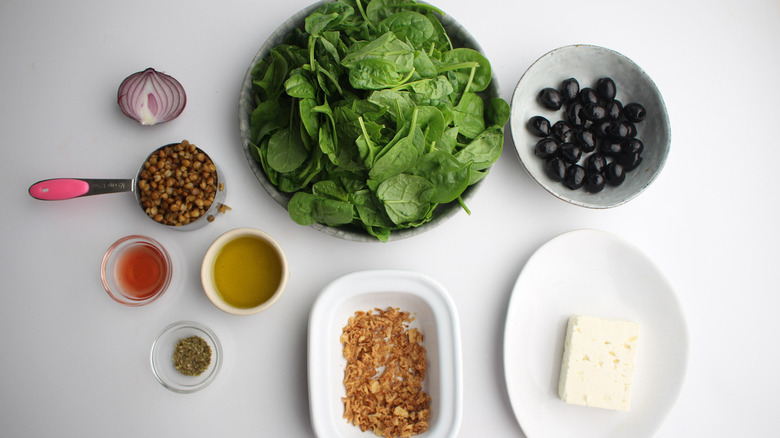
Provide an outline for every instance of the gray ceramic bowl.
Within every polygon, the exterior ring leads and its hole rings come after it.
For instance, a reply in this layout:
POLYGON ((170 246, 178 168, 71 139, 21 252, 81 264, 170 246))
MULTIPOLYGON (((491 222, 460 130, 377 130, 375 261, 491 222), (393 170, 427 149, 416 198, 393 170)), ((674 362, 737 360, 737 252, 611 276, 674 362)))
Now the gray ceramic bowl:
MULTIPOLYGON (((252 156, 249 143, 250 117, 255 106, 251 72, 253 67, 270 53, 271 49, 284 41, 285 37, 296 27, 303 28, 305 18, 327 1, 320 1, 303 9, 291 17, 275 30, 263 45, 252 60, 243 81, 239 101, 239 126, 242 145, 249 165, 256 177, 263 187, 285 210, 292 194, 281 192, 267 178, 261 166, 252 156)), ((393 231, 389 239, 391 241, 399 240, 417 235, 430 230, 443 223, 463 209, 457 202, 438 206, 431 221, 419 227, 393 231)), ((481 47, 465 28, 449 16, 438 17, 448 34, 454 47, 466 47, 483 52, 481 47)), ((313 228, 330 235, 352 241, 378 242, 378 240, 360 228, 351 226, 339 227, 332 227, 321 224, 313 224, 313 228)), ((465 189, 462 198, 466 206, 481 185, 481 181, 465 189)), ((491 83, 485 93, 491 97, 499 97, 500 93, 497 80, 494 73, 491 83)))
POLYGON ((671 132, 667 111, 661 93, 648 75, 630 59, 619 53, 602 47, 587 45, 572 45, 556 49, 539 58, 524 74, 518 82, 512 97, 510 127, 517 154, 526 170, 539 184, 556 197, 575 205, 591 208, 610 208, 624 204, 644 191, 657 177, 664 165, 669 152, 671 132), (542 107, 537 100, 538 93, 545 87, 558 88, 563 80, 573 77, 579 81, 581 87, 594 87, 597 80, 604 76, 612 77, 617 87, 617 99, 624 103, 639 102, 646 108, 648 116, 645 120, 637 124, 637 135, 645 144, 642 164, 627 174, 625 182, 617 187, 606 186, 600 193, 590 193, 582 189, 572 190, 548 177, 544 169, 544 161, 535 155, 534 148, 539 139, 527 130, 527 122, 532 116, 540 115, 547 118, 551 124, 564 118, 563 109, 556 112, 542 107))

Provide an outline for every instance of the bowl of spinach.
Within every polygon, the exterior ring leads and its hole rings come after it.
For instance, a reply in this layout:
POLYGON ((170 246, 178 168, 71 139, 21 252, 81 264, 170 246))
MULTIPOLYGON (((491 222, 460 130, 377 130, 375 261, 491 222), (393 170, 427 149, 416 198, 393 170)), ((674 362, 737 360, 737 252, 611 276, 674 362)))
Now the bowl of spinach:
POLYGON ((433 228, 460 211, 469 212, 467 205, 503 149, 503 128, 509 117, 510 107, 501 97, 488 60, 482 55, 480 46, 459 23, 432 5, 411 0, 338 0, 318 2, 298 12, 281 25, 257 52, 244 78, 239 103, 239 125, 243 148, 252 171, 268 193, 288 211, 292 221, 344 239, 356 241, 387 241, 410 237, 433 228))

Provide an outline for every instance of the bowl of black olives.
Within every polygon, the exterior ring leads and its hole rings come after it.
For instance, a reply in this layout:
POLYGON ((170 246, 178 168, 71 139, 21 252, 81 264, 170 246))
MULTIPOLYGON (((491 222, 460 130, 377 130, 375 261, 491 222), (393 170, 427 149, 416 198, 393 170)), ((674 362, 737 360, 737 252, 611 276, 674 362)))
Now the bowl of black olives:
POLYGON ((548 52, 531 65, 518 82, 512 97, 510 127, 517 154, 526 170, 542 187, 555 196, 574 205, 591 208, 610 208, 624 204, 644 191, 656 178, 664 166, 669 153, 671 133, 667 110, 660 92, 649 76, 629 58, 613 50, 591 45, 570 45, 548 52))

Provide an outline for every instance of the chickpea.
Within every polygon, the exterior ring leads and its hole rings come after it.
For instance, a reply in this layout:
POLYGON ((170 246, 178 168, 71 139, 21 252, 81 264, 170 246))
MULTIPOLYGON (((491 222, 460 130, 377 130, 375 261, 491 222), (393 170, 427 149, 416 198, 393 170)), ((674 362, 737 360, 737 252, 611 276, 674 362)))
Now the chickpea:
POLYGON ((214 194, 217 190, 216 183, 216 167, 207 155, 195 146, 184 139, 181 143, 161 148, 145 162, 139 175, 138 187, 140 202, 147 214, 156 221, 167 225, 178 226, 185 225, 204 215, 214 201, 214 194))

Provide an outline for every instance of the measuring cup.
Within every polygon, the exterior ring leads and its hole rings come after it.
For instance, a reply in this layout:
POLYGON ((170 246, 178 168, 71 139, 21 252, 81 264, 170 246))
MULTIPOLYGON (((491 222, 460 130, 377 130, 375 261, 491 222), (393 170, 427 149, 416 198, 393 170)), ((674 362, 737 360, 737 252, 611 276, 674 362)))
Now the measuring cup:
MULTIPOLYGON (((37 182, 29 188, 30 195, 36 199, 49 201, 70 199, 87 196, 111 193, 125 192, 129 191, 134 193, 137 202, 144 216, 157 223, 182 231, 198 229, 214 220, 219 212, 224 211, 224 203, 226 195, 224 176, 219 167, 212 161, 216 168, 216 190, 212 204, 202 215, 186 224, 178 225, 169 225, 158 222, 147 214, 141 200, 142 195, 138 185, 147 161, 161 150, 169 146, 174 146, 180 143, 174 143, 162 146, 153 151, 142 163, 134 179, 73 178, 60 178, 48 179, 37 182)), ((209 157, 201 148, 196 149, 209 157)))

